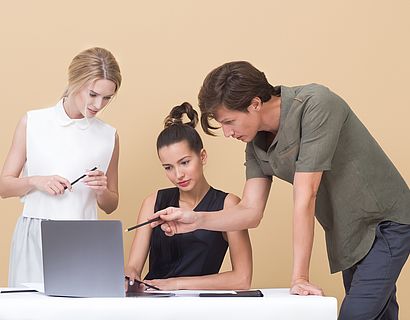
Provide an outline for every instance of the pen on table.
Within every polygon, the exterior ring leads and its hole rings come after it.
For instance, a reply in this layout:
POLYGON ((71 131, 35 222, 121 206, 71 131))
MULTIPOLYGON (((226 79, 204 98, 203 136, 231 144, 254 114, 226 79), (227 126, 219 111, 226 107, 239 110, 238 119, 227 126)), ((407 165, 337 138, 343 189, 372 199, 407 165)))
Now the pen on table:
POLYGON ((31 289, 22 289, 18 290, 1 290, 0 293, 18 293, 33 292, 38 292, 37 290, 31 289))
MULTIPOLYGON (((156 290, 161 290, 157 287, 152 285, 150 285, 142 281, 135 279, 135 283, 136 281, 137 283, 142 284, 149 288, 156 290)), ((132 284, 129 277, 127 276, 125 276, 125 279, 128 280, 130 285, 132 285, 132 284)))
POLYGON ((155 221, 158 221, 162 219, 159 217, 156 218, 152 219, 142 223, 136 225, 129 228, 125 229, 125 232, 128 232, 135 229, 151 223, 155 221))
MULTIPOLYGON (((75 184, 76 183, 80 180, 87 176, 87 174, 83 174, 83 175, 72 182, 71 181, 71 185, 75 184)), ((94 171, 98 168, 96 167, 95 167, 90 170, 88 171, 94 171)), ((64 189, 67 189, 67 186, 65 186, 64 189)))

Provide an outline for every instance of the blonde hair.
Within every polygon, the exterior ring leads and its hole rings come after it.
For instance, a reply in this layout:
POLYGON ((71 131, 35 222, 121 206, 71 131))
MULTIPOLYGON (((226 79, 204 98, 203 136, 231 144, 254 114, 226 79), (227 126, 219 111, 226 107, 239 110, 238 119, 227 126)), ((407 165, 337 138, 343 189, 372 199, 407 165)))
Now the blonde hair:
POLYGON ((62 97, 66 97, 78 91, 85 84, 90 81, 105 79, 112 81, 116 85, 115 92, 119 89, 122 80, 119 66, 115 58, 110 51, 103 48, 95 47, 83 51, 74 57, 68 68, 68 85, 62 97))

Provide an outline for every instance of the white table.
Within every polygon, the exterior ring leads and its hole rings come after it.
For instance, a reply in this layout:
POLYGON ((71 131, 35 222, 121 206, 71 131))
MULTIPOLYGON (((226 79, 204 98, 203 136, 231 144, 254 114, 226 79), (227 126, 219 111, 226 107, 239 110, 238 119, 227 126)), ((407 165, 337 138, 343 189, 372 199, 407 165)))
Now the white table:
POLYGON ((261 289, 265 296, 261 298, 247 297, 221 297, 211 298, 179 296, 175 297, 149 298, 142 297, 136 298, 72 298, 50 297, 40 293, 0 293, 0 319, 38 319, 45 320, 86 319, 111 320, 115 319, 174 320, 211 320, 215 319, 234 320, 256 320, 271 319, 285 320, 289 319, 318 320, 337 320, 337 301, 334 297, 300 296, 289 295, 289 289, 261 289))

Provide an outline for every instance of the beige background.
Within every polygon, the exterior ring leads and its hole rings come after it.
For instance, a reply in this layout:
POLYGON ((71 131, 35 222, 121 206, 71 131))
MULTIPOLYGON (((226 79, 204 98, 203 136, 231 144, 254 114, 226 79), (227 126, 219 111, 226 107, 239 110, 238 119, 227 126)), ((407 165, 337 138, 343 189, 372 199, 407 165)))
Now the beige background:
MULTIPOLYGON (((110 218, 122 220, 124 226, 133 225, 142 199, 156 188, 169 186, 156 156, 155 139, 162 127, 162 121, 171 107, 186 100, 195 105, 198 91, 204 77, 213 68, 230 60, 248 60, 265 72, 272 84, 294 85, 315 82, 325 84, 344 97, 382 146, 408 182, 410 178, 408 132, 409 107, 410 45, 410 2, 406 0, 389 2, 372 0, 320 1, 238 1, 79 1, 2 1, 0 16, 1 75, 0 82, 1 97, 0 162, 6 157, 16 123, 27 110, 52 105, 57 101, 66 84, 66 69, 73 56, 80 51, 91 46, 102 46, 112 50, 122 67, 123 85, 117 98, 100 117, 118 129, 121 143, 120 166, 120 206, 110 218)), ((291 266, 291 186, 275 180, 262 224, 251 233, 254 250, 254 268, 253 287, 289 287, 291 266)), ((236 141, 219 138, 203 137, 210 156, 206 171, 210 183, 217 187, 241 195, 244 178, 244 145, 236 141)), ((327 294, 338 298, 340 304, 343 294, 340 274, 329 275, 322 230, 318 225, 311 266, 311 280, 322 286, 327 294)), ((0 227, 0 286, 6 286, 10 238, 21 209, 18 199, 0 200, 2 220, 0 227)), ((408 263, 398 283, 402 319, 410 319, 410 305, 405 303, 410 295, 410 267, 408 263)), ((124 234, 126 255, 133 235, 124 234)))

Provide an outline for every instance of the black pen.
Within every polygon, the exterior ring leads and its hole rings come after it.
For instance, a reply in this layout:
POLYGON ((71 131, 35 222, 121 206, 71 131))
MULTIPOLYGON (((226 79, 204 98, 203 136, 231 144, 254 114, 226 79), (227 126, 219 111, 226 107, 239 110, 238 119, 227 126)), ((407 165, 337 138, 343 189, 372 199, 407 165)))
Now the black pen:
MULTIPOLYGON (((85 174, 83 175, 72 182, 71 181, 71 185, 72 185, 76 183, 80 180, 87 176, 87 174, 85 174)), ((90 170, 88 171, 93 171, 97 169, 97 167, 95 167, 90 170)), ((64 186, 64 189, 67 189, 67 186, 64 186)))
POLYGON ((131 227, 127 229, 125 229, 125 232, 127 232, 143 226, 153 222, 156 221, 161 220, 161 218, 159 217, 152 219, 137 225, 131 227))
MULTIPOLYGON (((161 290, 158 287, 150 285, 146 283, 136 279, 134 281, 138 283, 138 284, 142 284, 149 288, 156 290, 161 290)), ((127 276, 125 276, 125 279, 128 280, 130 285, 131 285, 130 282, 130 278, 127 276)))
POLYGON ((38 292, 37 290, 31 289, 22 289, 18 290, 1 290, 0 293, 19 293, 34 292, 38 292))

